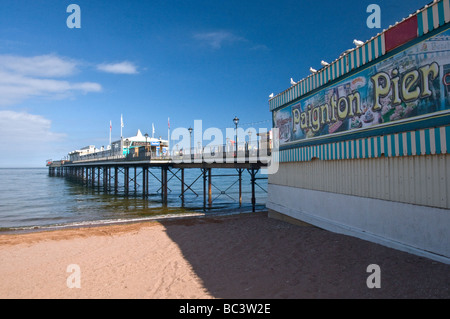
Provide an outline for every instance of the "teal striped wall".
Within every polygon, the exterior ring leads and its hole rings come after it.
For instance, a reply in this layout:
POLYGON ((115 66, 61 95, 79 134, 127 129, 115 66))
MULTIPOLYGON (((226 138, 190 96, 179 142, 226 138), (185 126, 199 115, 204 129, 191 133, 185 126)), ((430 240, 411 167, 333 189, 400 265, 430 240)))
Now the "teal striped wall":
POLYGON ((314 158, 325 160, 360 159, 364 158, 387 157, 440 154, 446 154, 450 148, 450 126, 444 126, 440 127, 424 129, 393 134, 337 142, 303 147, 279 151, 279 162, 294 162, 309 161, 314 158))
MULTIPOLYGON (((385 41, 385 34, 387 30, 385 30, 366 42, 362 46, 353 49, 317 72, 300 81, 293 86, 269 100, 269 109, 272 111, 286 104, 291 102, 304 95, 350 72, 355 69, 364 65, 386 54, 385 41)), ((407 19, 417 15, 417 36, 421 36, 449 22, 450 22, 450 0, 442 0, 434 2, 431 6, 426 6, 414 14, 409 16, 407 19)))

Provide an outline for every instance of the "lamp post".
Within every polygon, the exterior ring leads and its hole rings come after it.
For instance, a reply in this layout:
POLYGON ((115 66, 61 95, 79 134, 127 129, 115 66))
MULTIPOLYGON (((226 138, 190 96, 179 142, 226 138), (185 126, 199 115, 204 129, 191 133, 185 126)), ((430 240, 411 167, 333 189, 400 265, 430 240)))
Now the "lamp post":
POLYGON ((192 128, 191 126, 188 130, 190 134, 190 148, 189 153, 192 159, 192 137, 191 137, 193 129, 192 128))
POLYGON ((147 140, 149 135, 147 134, 149 133, 145 133, 145 136, 144 134, 146 141, 145 149, 147 153, 148 151, 148 144, 147 140))
POLYGON ((236 158, 238 153, 237 136, 237 129, 239 121, 239 117, 238 119, 236 115, 235 118, 233 120, 234 123, 236 128, 235 143, 235 148, 236 148, 235 152, 235 156, 236 158))

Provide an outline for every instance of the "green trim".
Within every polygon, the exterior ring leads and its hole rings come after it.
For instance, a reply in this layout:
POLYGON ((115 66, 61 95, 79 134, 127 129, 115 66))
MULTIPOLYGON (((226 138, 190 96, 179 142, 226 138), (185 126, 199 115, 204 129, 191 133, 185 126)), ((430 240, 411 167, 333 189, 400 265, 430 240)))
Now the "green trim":
MULTIPOLYGON (((442 114, 435 114, 431 113, 429 117, 423 118, 411 118, 404 122, 399 123, 393 122, 385 126, 376 126, 359 131, 360 130, 350 130, 338 135, 334 134, 329 134, 313 139, 305 139, 290 143, 290 144, 280 146, 280 150, 323 144, 369 137, 377 136, 381 136, 389 134, 405 132, 434 127, 445 126, 450 124, 450 110, 449 110, 442 114)), ((446 134, 450 134, 450 130, 448 130, 446 134)), ((448 136, 447 140, 450 140, 450 136, 448 136)))

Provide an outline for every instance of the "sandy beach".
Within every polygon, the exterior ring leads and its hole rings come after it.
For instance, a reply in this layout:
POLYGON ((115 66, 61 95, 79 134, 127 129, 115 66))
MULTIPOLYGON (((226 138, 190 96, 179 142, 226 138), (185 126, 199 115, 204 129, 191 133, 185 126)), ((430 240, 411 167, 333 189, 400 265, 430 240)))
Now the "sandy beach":
POLYGON ((355 238, 326 231, 310 225, 295 225, 267 217, 267 213, 253 213, 229 216, 193 218, 153 222, 40 232, 24 234, 0 234, 0 298, 150 298, 154 299, 265 298, 273 299, 288 298, 450 298, 450 265, 413 255, 355 238), (379 265, 381 288, 367 288, 367 278, 372 274, 366 271, 370 264, 379 265))

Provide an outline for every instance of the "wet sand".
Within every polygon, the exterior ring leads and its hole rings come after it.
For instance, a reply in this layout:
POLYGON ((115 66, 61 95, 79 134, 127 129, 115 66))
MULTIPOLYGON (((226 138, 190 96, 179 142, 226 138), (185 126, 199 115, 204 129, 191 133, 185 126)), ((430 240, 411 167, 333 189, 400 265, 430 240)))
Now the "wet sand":
POLYGON ((250 299, 353 298, 357 299, 376 298, 433 298, 448 299, 450 295, 450 266, 442 263, 355 238, 323 230, 307 224, 294 225, 267 217, 267 212, 217 217, 187 218, 174 220, 62 230, 24 234, 0 234, 0 298, 108 298, 197 299, 223 298, 230 299, 250 299), (380 267, 380 288, 368 288, 367 279, 372 273, 367 272, 367 267, 373 263, 380 267), (80 267, 74 271, 69 265, 80 267), (80 287, 68 288, 79 283, 80 287))

